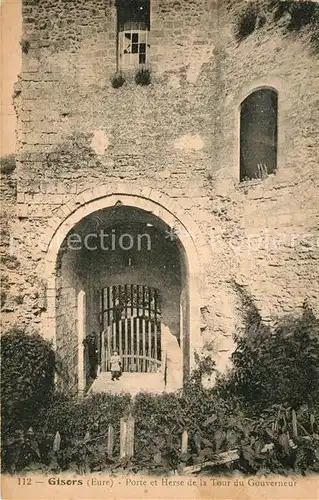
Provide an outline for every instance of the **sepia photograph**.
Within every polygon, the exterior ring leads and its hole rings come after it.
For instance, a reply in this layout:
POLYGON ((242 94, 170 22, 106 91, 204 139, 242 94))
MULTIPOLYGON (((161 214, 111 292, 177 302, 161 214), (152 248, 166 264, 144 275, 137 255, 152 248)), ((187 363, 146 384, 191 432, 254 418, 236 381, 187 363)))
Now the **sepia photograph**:
POLYGON ((319 499, 319 2, 296 0, 1 0, 1 261, 1 462, 3 499, 196 499, 319 499))

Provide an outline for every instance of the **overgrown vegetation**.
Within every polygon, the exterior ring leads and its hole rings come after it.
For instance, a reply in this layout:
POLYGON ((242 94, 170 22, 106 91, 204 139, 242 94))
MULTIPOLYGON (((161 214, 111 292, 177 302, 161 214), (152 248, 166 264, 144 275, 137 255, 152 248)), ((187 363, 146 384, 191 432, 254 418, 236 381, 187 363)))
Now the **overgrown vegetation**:
POLYGON ((269 7, 273 13, 273 17, 274 21, 281 19, 284 15, 288 14, 287 18, 287 29, 291 31, 297 31, 309 25, 318 23, 318 6, 316 2, 312 1, 281 0, 271 0, 269 7))
POLYGON ((202 377, 213 372, 216 368, 209 356, 197 357, 197 367, 182 391, 171 394, 154 395, 142 393, 133 398, 128 395, 95 394, 78 401, 52 392, 52 371, 54 367, 51 351, 41 338, 40 359, 38 355, 39 339, 28 344, 23 334, 15 332, 12 340, 5 340, 9 346, 1 354, 14 361, 4 363, 3 395, 5 409, 2 459, 3 469, 13 472, 30 469, 45 472, 73 470, 79 473, 102 470, 117 472, 130 471, 160 474, 198 464, 201 470, 213 474, 236 471, 245 474, 306 474, 319 471, 319 328, 317 319, 306 302, 301 315, 278 320, 273 328, 263 323, 258 310, 246 290, 235 284, 241 303, 245 325, 236 334, 236 347, 233 357, 233 367, 229 374, 218 379, 216 386, 210 389, 203 388, 202 377), (133 459, 118 459, 119 447, 120 418, 131 414, 135 420, 135 452, 133 459), (232 452, 235 458, 223 466, 208 465, 222 452, 232 452), (114 429, 114 452, 111 458, 107 453, 107 436, 110 423, 114 429), (181 454, 181 439, 185 429, 189 435, 188 452, 181 454), (12 355, 18 345, 23 348, 23 355, 12 355), (48 373, 49 384, 44 383, 43 373, 48 373), (27 418, 22 422, 21 415, 27 418))
POLYGON ((137 85, 143 85, 141 86, 149 85, 151 82, 151 72, 149 68, 146 67, 142 67, 138 69, 135 75, 135 81, 137 85))
POLYGON ((122 73, 116 73, 113 77, 111 81, 112 87, 115 88, 119 88, 125 83, 125 79, 122 73))
POLYGON ((310 41, 311 45, 315 50, 319 50, 319 6, 317 2, 313 1, 285 0, 273 0, 267 1, 261 0, 257 0, 247 4, 244 9, 238 13, 235 22, 235 37, 238 42, 241 42, 258 29, 267 24, 268 26, 276 24, 280 26, 286 33, 297 33, 303 30, 307 30, 310 34, 310 41))
POLYGON ((23 330, 13 329, 1 337, 1 396, 2 418, 2 435, 17 429, 27 429, 37 419, 39 412, 42 408, 47 408, 50 403, 54 389, 55 357, 51 345, 39 335, 27 335, 23 330))
POLYGON ((314 408, 315 400, 319 405, 319 321, 305 301, 301 317, 287 316, 278 320, 273 327, 263 323, 258 310, 245 290, 237 286, 242 303, 242 308, 245 319, 243 330, 236 334, 236 348, 232 356, 233 368, 222 389, 240 398, 249 409, 257 414, 270 404, 282 404, 295 409, 299 408, 306 403, 310 408, 314 408))
POLYGON ((0 169, 1 174, 9 175, 15 170, 16 166, 15 156, 12 154, 0 158, 1 171, 0 169))
POLYGON ((259 12, 257 5, 250 3, 252 4, 248 4, 245 10, 239 14, 236 25, 236 38, 238 41, 242 41, 252 33, 253 33, 257 25, 258 16, 259 12))

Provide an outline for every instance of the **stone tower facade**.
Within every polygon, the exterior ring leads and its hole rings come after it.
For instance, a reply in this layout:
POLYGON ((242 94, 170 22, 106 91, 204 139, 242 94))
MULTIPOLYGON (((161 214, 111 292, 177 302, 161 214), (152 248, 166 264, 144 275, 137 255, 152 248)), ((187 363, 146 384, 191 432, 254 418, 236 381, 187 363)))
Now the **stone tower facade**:
MULTIPOLYGON (((10 250, 16 265, 10 264, 9 289, 3 317, 5 327, 15 323, 53 340, 68 378, 68 389, 82 391, 87 372, 83 340, 90 331, 100 332, 112 307, 100 298, 114 295, 113 306, 118 307, 122 292, 133 285, 130 306, 152 311, 150 289, 155 289, 162 299, 158 316, 176 338, 182 352, 182 370, 186 375, 192 363, 194 350, 208 347, 220 370, 225 370, 233 347, 232 335, 242 318, 235 283, 249 292, 265 319, 296 311, 307 297, 314 306, 318 307, 318 178, 316 92, 318 88, 318 60, 307 31, 295 34, 285 32, 286 16, 275 21, 265 2, 256 2, 255 28, 240 40, 235 29, 248 4, 244 1, 192 0, 58 0, 23 0, 23 68, 13 95, 19 123, 18 134, 17 168, 11 176, 10 250), (101 249, 101 230, 109 236, 107 252, 101 249)), ((145 332, 142 326, 138 331, 142 339, 145 332)))

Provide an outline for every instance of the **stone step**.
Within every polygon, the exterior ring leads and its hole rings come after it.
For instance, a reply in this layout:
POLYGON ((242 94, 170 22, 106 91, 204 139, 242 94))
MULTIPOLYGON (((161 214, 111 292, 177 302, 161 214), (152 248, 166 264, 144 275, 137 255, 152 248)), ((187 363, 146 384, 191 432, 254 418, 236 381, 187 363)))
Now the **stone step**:
POLYGON ((161 373, 123 373, 119 380, 111 381, 111 372, 102 372, 93 383, 88 392, 89 393, 95 393, 108 392, 114 394, 128 393, 134 395, 140 392, 145 392, 157 394, 164 392, 165 388, 163 374, 161 373))

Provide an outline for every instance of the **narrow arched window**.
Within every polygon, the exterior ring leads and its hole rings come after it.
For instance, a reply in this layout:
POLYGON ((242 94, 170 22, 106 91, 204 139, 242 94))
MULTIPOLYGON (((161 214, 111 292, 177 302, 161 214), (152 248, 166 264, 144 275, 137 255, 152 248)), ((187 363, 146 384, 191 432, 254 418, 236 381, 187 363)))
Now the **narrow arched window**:
POLYGON ((251 94, 241 103, 240 116, 240 181, 265 177, 269 174, 275 172, 277 167, 277 126, 278 98, 277 91, 272 89, 265 88, 256 91, 251 94))

